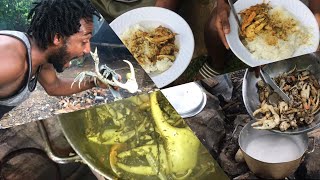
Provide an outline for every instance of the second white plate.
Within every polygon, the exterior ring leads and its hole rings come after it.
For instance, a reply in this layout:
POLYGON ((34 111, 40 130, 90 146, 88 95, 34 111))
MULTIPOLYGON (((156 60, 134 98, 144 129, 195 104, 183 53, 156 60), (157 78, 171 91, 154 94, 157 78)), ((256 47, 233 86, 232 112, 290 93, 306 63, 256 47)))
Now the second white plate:
MULTIPOLYGON (((281 6, 293 15, 294 15, 297 20, 301 22, 303 26, 307 27, 312 35, 311 44, 307 46, 303 46, 294 53, 292 57, 299 56, 304 54, 308 54, 316 51, 319 45, 319 27, 317 22, 313 14, 306 5, 299 0, 268 0, 271 6, 281 6)), ((270 63, 275 61, 266 60, 262 59, 255 59, 246 47, 242 43, 239 38, 238 27, 235 17, 230 13, 229 19, 231 32, 225 36, 230 47, 233 52, 238 58, 249 66, 254 67, 270 63)), ((250 7, 251 6, 262 3, 262 0, 238 0, 234 5, 237 13, 250 7)))
POLYGON ((191 117, 194 116, 202 111, 206 104, 207 100, 207 99, 206 95, 202 89, 197 83, 193 82, 189 83, 188 83, 168 88, 164 89, 161 90, 161 91, 175 109, 181 116, 183 118, 191 117))

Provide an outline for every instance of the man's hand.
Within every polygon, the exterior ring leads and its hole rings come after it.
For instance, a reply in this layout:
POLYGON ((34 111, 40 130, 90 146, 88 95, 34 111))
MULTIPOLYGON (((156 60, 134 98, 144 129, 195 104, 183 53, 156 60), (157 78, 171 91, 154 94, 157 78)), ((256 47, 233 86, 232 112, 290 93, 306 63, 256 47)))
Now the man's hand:
POLYGON ((320 27, 320 0, 309 0, 309 8, 313 13, 314 14, 317 21, 319 25, 319 29, 320 27))
POLYGON ((315 12, 315 16, 319 26, 319 30, 320 28, 320 12, 316 13, 315 12))
POLYGON ((260 74, 260 71, 261 69, 264 65, 260 66, 254 67, 249 68, 249 71, 252 72, 254 71, 255 73, 256 78, 259 78, 260 74))
POLYGON ((218 0, 217 2, 217 6, 214 11, 214 15, 212 16, 211 23, 213 23, 214 27, 218 33, 221 40, 226 48, 229 49, 229 46, 226 39, 225 34, 229 34, 230 32, 230 26, 228 16, 229 18, 230 9, 229 5, 223 0, 218 0))
MULTIPOLYGON (((101 81, 97 79, 97 86, 101 88, 106 89, 110 86, 115 90, 119 90, 120 88, 116 86, 107 85, 102 82, 101 81)), ((118 81, 122 82, 121 81, 122 79, 121 75, 118 74, 118 81)))

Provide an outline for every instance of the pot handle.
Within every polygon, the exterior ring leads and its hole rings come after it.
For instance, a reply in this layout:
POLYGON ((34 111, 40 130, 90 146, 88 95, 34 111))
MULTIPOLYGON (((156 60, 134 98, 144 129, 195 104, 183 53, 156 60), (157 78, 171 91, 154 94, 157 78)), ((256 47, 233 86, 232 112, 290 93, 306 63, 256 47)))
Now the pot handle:
POLYGON ((42 121, 40 120, 38 121, 36 121, 39 128, 40 132, 41 135, 44 140, 45 144, 44 145, 45 150, 49 158, 53 160, 55 162, 60 164, 64 164, 76 162, 82 162, 82 160, 79 155, 76 154, 72 156, 66 157, 60 157, 56 155, 55 154, 52 149, 48 135, 48 134, 44 125, 42 121))
POLYGON ((312 153, 313 151, 314 153, 315 147, 315 138, 314 137, 310 137, 308 138, 312 139, 313 143, 312 144, 312 148, 310 151, 308 146, 308 150, 305 152, 308 154, 312 153))

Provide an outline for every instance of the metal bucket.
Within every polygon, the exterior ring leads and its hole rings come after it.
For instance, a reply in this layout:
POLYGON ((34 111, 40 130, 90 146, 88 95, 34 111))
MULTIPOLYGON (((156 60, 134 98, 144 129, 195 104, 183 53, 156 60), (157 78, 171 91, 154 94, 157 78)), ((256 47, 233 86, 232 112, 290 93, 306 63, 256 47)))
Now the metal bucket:
POLYGON ((243 153, 244 158, 250 170, 256 175, 263 178, 282 179, 290 175, 296 171, 300 164, 303 157, 305 153, 313 152, 313 150, 307 152, 309 140, 307 134, 291 135, 275 133, 271 131, 263 130, 258 130, 251 127, 251 125, 255 121, 251 121, 243 127, 240 133, 238 141, 241 149, 243 153))

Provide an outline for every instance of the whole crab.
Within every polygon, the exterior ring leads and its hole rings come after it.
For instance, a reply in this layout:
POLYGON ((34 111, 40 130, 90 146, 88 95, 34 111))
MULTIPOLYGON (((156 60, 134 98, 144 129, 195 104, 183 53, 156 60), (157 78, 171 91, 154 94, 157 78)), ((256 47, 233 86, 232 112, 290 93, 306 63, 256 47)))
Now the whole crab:
MULTIPOLYGON (((119 74, 118 74, 113 70, 104 64, 99 69, 99 63, 100 63, 97 51, 97 47, 94 53, 90 52, 95 64, 95 72, 87 71, 81 72, 74 80, 71 86, 72 87, 75 82, 79 81, 79 88, 81 83, 87 76, 92 77, 94 78, 94 82, 98 80, 107 85, 116 86, 126 90, 131 93, 134 93, 138 91, 138 85, 135 76, 135 74, 133 66, 129 61, 125 60, 122 60, 125 62, 129 65, 130 69, 130 74, 126 76, 128 77, 127 82, 123 83, 122 83, 118 81, 119 77, 119 74)), ((110 89, 113 95, 121 99, 121 97, 119 93, 112 88, 110 86, 110 89)))

